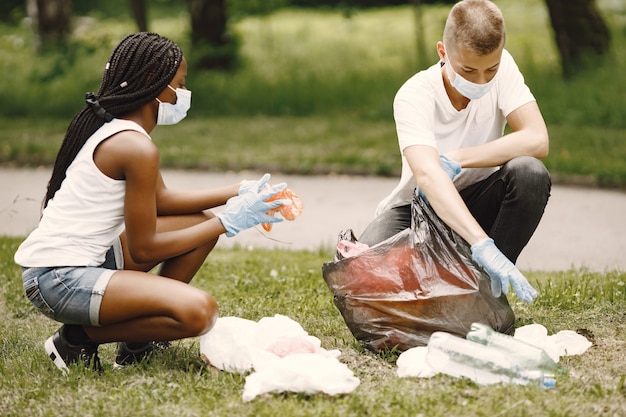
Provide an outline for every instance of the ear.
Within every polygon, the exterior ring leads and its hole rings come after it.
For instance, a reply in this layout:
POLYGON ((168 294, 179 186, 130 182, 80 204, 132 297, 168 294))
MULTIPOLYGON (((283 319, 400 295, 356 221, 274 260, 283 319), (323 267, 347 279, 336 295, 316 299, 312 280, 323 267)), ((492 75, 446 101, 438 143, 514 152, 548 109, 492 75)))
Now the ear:
POLYGON ((439 41, 438 41, 436 45, 437 51, 441 61, 445 61, 446 55, 446 51, 443 42, 439 41))

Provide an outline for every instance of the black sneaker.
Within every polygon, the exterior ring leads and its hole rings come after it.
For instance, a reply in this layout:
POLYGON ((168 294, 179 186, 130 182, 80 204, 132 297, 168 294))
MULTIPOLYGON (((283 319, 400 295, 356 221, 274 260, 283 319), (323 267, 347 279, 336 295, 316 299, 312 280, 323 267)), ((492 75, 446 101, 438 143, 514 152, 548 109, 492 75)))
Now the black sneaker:
POLYGON ((170 342, 164 341, 166 342, 149 342, 138 348, 130 348, 127 343, 123 342, 118 343, 117 353, 114 365, 113 364, 114 369, 120 369, 125 366, 140 362, 149 357, 152 353, 167 350, 170 346, 170 342))
POLYGON ((98 344, 71 345, 63 335, 63 325, 51 337, 47 339, 44 345, 45 350, 49 357, 60 370, 64 372, 68 372, 68 365, 75 363, 81 363, 87 368, 91 367, 92 369, 101 373, 103 371, 98 354, 98 344))

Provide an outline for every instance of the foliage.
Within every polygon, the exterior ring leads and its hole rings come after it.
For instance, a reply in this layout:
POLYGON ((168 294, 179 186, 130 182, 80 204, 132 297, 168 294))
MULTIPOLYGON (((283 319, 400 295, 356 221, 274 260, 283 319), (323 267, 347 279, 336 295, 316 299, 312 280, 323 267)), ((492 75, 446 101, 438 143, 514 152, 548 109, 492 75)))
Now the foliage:
POLYGON ((0 360, 0 414, 10 416, 140 415, 145 416, 175 415, 180 416, 274 416, 278 414, 292 416, 381 416, 386 415, 473 416, 501 415, 514 416, 546 415, 555 416, 619 415, 626 407, 626 391, 624 387, 626 360, 621 350, 626 333, 624 323, 626 307, 625 274, 617 272, 598 274, 577 270, 549 273, 536 272, 527 274, 530 280, 540 291, 540 297, 530 307, 510 298, 519 325, 542 323, 551 334, 561 330, 577 330, 595 343, 584 355, 563 358, 561 362, 570 373, 558 378, 555 390, 543 390, 513 385, 478 386, 471 382, 440 375, 431 379, 399 378, 396 374, 396 352, 378 356, 363 350, 351 335, 333 304, 332 297, 321 276, 321 265, 332 256, 327 251, 307 252, 215 249, 192 284, 209 292, 220 302, 221 316, 235 316, 255 320, 276 314, 284 314, 299 322, 307 332, 320 338, 325 349, 340 349, 341 358, 362 382, 352 394, 339 396, 292 394, 267 394, 245 404, 240 400, 246 377, 208 369, 199 358, 197 338, 176 342, 170 350, 149 362, 118 371, 113 371, 114 345, 101 345, 100 352, 106 372, 99 376, 75 366, 66 377, 59 373, 44 353, 42 343, 59 326, 36 312, 23 295, 19 268, 11 261, 18 239, 0 238, 0 360))
POLYGON ((214 44, 202 39, 195 41, 187 56, 188 60, 194 64, 194 70, 204 70, 208 69, 215 70, 223 70, 227 71, 236 67, 238 62, 238 54, 240 47, 240 38, 235 34, 227 34, 224 35, 222 43, 218 44, 214 44))
MULTIPOLYGON (((289 4, 293 6, 308 7, 315 7, 326 6, 344 8, 356 8, 379 7, 384 7, 401 5, 405 5, 409 3, 415 3, 415 0, 289 0, 289 4)), ((450 4, 454 3, 459 0, 416 0, 421 4, 447 3, 450 4)))
MULTIPOLYGON (((242 18, 230 26, 241 43, 240 66, 233 72, 190 72, 189 84, 194 90, 194 114, 198 116, 231 115, 297 115, 354 113, 390 120, 393 96, 401 84, 418 69, 415 43, 414 18, 411 6, 400 7, 360 11, 348 18, 338 12, 284 9, 263 16, 242 18)), ((114 18, 96 14, 77 20, 74 35, 67 46, 38 55, 30 46, 34 43, 31 29, 26 25, 18 27, 0 26, 0 89, 14 93, 0 97, 0 108, 5 115, 62 117, 68 119, 81 107, 84 92, 97 89, 103 64, 117 41, 134 29, 134 22, 125 12, 114 18)), ((623 10, 609 2, 603 7, 615 35, 612 55, 591 70, 571 81, 562 81, 545 5, 541 0, 530 0, 522 4, 509 0, 501 4, 508 23, 507 47, 513 53, 539 101, 549 123, 558 123, 565 118, 578 124, 619 127, 624 126, 624 96, 618 93, 623 90, 624 77, 614 77, 614 69, 624 65, 625 57, 623 10), (574 99, 579 87, 584 89, 584 100, 574 99), (568 103, 570 109, 563 113, 563 103, 568 103), (614 88, 602 88, 609 81, 614 88)), ((167 15, 162 18, 155 4, 150 27, 180 43, 190 59, 203 54, 193 50, 188 40, 189 22, 184 7, 175 12, 169 2, 163 2, 167 15)), ((433 45, 440 37, 448 6, 424 6, 424 45, 433 45)), ((424 66, 436 61, 435 47, 429 49, 424 66)))
POLYGON ((246 16, 252 16, 257 15, 266 16, 279 9, 288 6, 291 2, 288 0, 227 0, 228 15, 230 19, 239 19, 246 16))
MULTIPOLYGON (((242 17, 231 26, 241 41, 241 63, 234 72, 190 72, 187 85, 193 90, 193 104, 189 119, 175 127, 154 130, 162 152, 164 166, 219 170, 270 169, 293 173, 346 173, 398 176, 399 160, 391 107, 395 91, 419 68, 415 50, 414 16, 409 6, 357 11, 348 18, 337 11, 284 8, 264 15, 242 17)), ((626 65, 626 9, 618 2, 598 1, 614 34, 611 53, 586 72, 571 80, 562 79, 543 0, 514 1, 504 0, 499 3, 507 19, 507 48, 513 53, 541 107, 551 135, 551 154, 545 161, 556 179, 581 181, 588 185, 621 186, 626 185, 625 142, 626 77, 619 77, 617 69, 626 65)), ((84 92, 97 90, 103 65, 116 42, 134 28, 131 18, 110 19, 93 14, 79 20, 69 45, 35 55, 30 27, 0 25, 0 90, 10 93, 0 95, 0 107, 3 141, 0 147, 0 163, 18 165, 50 165, 69 119, 83 106, 84 92)), ((153 28, 179 43, 191 61, 196 58, 187 38, 189 24, 185 9, 165 0, 151 4, 153 28)), ((431 5, 424 7, 424 45, 434 45, 439 38, 449 6, 431 5)), ((435 63, 437 56, 432 47, 426 59, 435 63)))
POLYGON ((4 0, 0 5, 0 21, 8 23, 14 23, 16 22, 25 15, 23 0, 4 0))

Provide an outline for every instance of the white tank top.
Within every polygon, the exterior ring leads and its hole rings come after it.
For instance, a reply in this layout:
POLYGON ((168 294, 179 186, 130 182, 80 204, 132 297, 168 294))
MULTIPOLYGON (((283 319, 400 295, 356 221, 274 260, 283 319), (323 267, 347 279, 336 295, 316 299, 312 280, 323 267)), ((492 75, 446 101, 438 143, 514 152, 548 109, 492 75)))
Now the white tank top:
POLYGON ((39 225, 19 247, 14 257, 16 263, 25 267, 86 266, 97 266, 103 264, 107 251, 124 229, 124 202, 126 186, 125 180, 115 180, 102 173, 94 163, 93 156, 96 147, 104 140, 119 132, 127 130, 137 131, 150 137, 143 128, 134 122, 120 119, 116 119, 106 123, 89 138, 68 169, 60 188, 44 210, 39 225))

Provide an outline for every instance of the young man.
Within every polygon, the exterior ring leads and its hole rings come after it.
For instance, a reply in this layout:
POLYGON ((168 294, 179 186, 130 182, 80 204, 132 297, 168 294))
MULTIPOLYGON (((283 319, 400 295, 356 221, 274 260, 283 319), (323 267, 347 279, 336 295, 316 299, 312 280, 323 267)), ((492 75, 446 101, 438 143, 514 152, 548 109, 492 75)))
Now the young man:
POLYGON ((399 90, 394 101, 394 114, 402 159, 402 174, 398 186, 378 206, 375 220, 366 228, 360 240, 369 245, 374 245, 409 227, 411 222, 410 206, 416 186, 442 220, 471 245, 473 259, 490 275, 494 296, 507 292, 510 283, 520 299, 530 303, 537 294, 514 264, 538 225, 549 197, 551 182, 549 174, 539 159, 547 156, 549 145, 548 133, 541 113, 514 60, 504 48, 505 40, 504 18, 498 7, 488 0, 462 0, 452 8, 446 22, 442 42, 436 43, 440 62, 410 78, 399 90), (507 122, 512 133, 503 135, 507 122))

